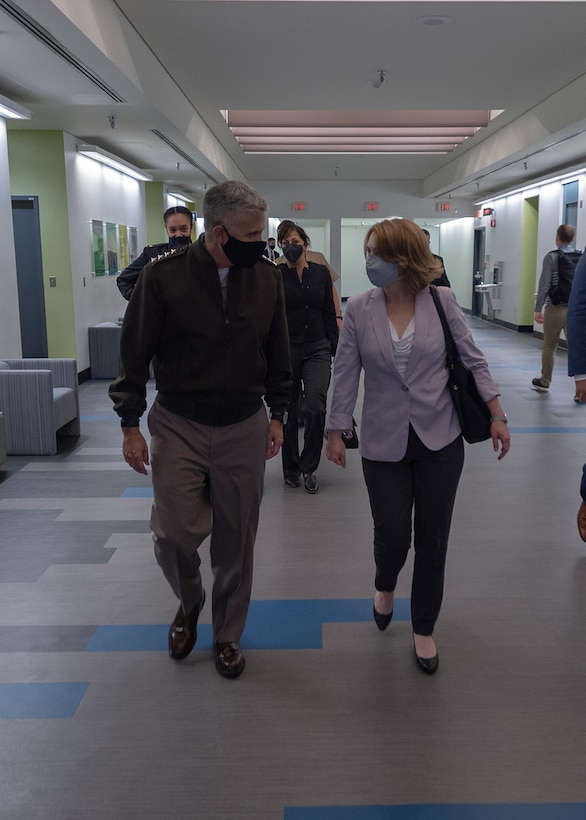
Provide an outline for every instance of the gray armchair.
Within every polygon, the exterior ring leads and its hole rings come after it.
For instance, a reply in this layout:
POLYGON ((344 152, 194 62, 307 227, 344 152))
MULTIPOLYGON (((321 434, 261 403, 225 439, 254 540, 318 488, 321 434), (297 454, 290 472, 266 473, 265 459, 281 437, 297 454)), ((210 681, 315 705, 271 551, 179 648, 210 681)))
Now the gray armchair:
POLYGON ((6 438, 4 417, 2 412, 0 412, 0 464, 2 464, 6 459, 7 454, 6 449, 6 438))
POLYGON ((3 413, 6 431, 6 449, 8 455, 54 455, 57 451, 56 432, 65 435, 80 436, 80 428, 77 363, 75 359, 29 359, 0 359, 0 409, 3 413))

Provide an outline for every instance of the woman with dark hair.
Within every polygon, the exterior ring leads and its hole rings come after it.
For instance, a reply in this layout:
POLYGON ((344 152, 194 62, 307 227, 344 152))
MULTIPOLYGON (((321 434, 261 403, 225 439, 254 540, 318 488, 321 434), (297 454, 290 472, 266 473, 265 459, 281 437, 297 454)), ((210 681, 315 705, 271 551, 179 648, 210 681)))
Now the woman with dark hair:
POLYGON ((291 222, 280 224, 278 231, 278 242, 287 261, 278 266, 282 272, 288 324, 293 381, 287 422, 284 426, 284 441, 282 451, 284 479, 289 487, 299 487, 303 476, 305 490, 312 495, 319 491, 319 483, 315 473, 320 461, 325 427, 326 401, 331 374, 331 360, 336 351, 338 333, 331 278, 326 267, 307 260, 306 253, 310 240, 303 228, 291 222), (304 427, 303 432, 303 449, 299 450, 299 429, 298 422, 299 400, 302 392, 303 396, 304 427))
POLYGON ((120 292, 125 299, 129 300, 142 270, 145 265, 173 249, 190 243, 193 218, 192 212, 184 206, 173 206, 166 210, 164 214, 165 229, 169 238, 168 242, 146 246, 140 255, 130 263, 119 276, 116 283, 120 292))
MULTIPOLYGON (((425 235, 415 223, 401 218, 379 222, 370 228, 365 239, 366 273, 374 289, 349 298, 334 367, 335 377, 325 457, 343 467, 347 464, 342 432, 350 429, 361 374, 364 370, 364 395, 360 434, 360 452, 374 524, 375 588, 373 615, 378 628, 385 631, 392 619, 395 587, 413 541, 415 554, 411 595, 411 612, 415 657, 420 670, 433 675, 439 664, 433 633, 442 603, 445 565, 451 519, 464 458, 461 430, 449 390, 445 340, 442 325, 429 286, 441 271, 440 263, 433 258, 425 235)), ((436 289, 462 360, 473 371, 479 391, 490 412, 492 446, 502 460, 511 446, 506 417, 498 400, 499 390, 489 371, 485 357, 475 344, 452 289, 441 287, 436 289)))

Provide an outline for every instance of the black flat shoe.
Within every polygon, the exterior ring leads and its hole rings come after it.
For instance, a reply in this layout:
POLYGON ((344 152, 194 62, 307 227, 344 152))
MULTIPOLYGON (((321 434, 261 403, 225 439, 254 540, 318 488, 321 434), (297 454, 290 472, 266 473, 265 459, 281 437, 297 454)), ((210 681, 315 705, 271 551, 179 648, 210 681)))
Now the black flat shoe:
POLYGON ((389 614, 385 614, 379 613, 373 605, 373 614, 375 622, 377 626, 380 631, 384 631, 389 625, 391 621, 393 614, 393 609, 389 614))
POLYGON ((286 484, 291 487, 296 488, 300 486, 301 482, 300 478, 300 474, 293 471, 286 471, 284 478, 286 484))
POLYGON ((309 473, 304 475, 304 483, 305 489, 308 493, 312 494, 316 494, 319 489, 319 483, 315 474, 313 473, 309 473))
POLYGON ((429 675, 433 675, 437 670, 439 663, 439 657, 437 653, 431 658, 425 658, 418 656, 414 646, 414 652, 417 664, 422 671, 429 675))

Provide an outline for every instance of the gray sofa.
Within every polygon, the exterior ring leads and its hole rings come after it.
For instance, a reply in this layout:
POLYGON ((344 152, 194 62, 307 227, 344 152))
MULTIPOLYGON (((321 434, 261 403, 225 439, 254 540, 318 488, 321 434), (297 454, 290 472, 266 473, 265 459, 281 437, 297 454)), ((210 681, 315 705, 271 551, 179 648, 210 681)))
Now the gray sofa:
POLYGON ((56 434, 80 436, 80 428, 77 363, 76 359, 61 359, 57 358, 37 359, 0 359, 0 409, 3 413, 6 431, 6 450, 8 455, 54 455, 57 451, 56 434))
POLYGON ((0 465, 5 461, 7 456, 6 447, 6 436, 5 427, 4 416, 2 412, 0 412, 0 465))

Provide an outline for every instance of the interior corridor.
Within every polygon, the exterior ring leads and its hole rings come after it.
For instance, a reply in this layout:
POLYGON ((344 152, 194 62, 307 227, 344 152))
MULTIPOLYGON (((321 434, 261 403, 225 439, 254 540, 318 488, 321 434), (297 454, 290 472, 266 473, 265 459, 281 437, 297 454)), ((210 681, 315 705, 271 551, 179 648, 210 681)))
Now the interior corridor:
MULTIPOLYGON (((564 352, 559 354, 549 395, 529 387, 540 369, 540 342, 471 318, 474 335, 500 385, 512 435, 511 454, 498 463, 490 442, 466 447, 466 462, 453 521, 444 604, 435 634, 440 656, 439 673, 428 678, 415 666, 409 618, 410 567, 401 576, 393 623, 381 634, 372 620, 373 568, 371 519, 358 453, 350 451, 345 472, 323 459, 317 472, 322 487, 315 497, 283 484, 280 457, 269 462, 257 544, 253 598, 243 644, 248 666, 240 679, 229 681, 216 674, 211 647, 210 596, 201 616, 197 647, 185 662, 175 663, 167 655, 167 629, 178 606, 154 560, 149 524, 151 480, 132 472, 122 460, 120 427, 107 396, 108 381, 90 381, 81 385, 82 437, 63 441, 56 457, 11 457, 0 468, 0 817, 9 820, 380 820, 572 820, 586 817, 586 548, 576 529, 581 469, 586 457, 586 406, 575 404, 564 352)), ((202 548, 204 584, 211 591, 209 551, 202 548)))

